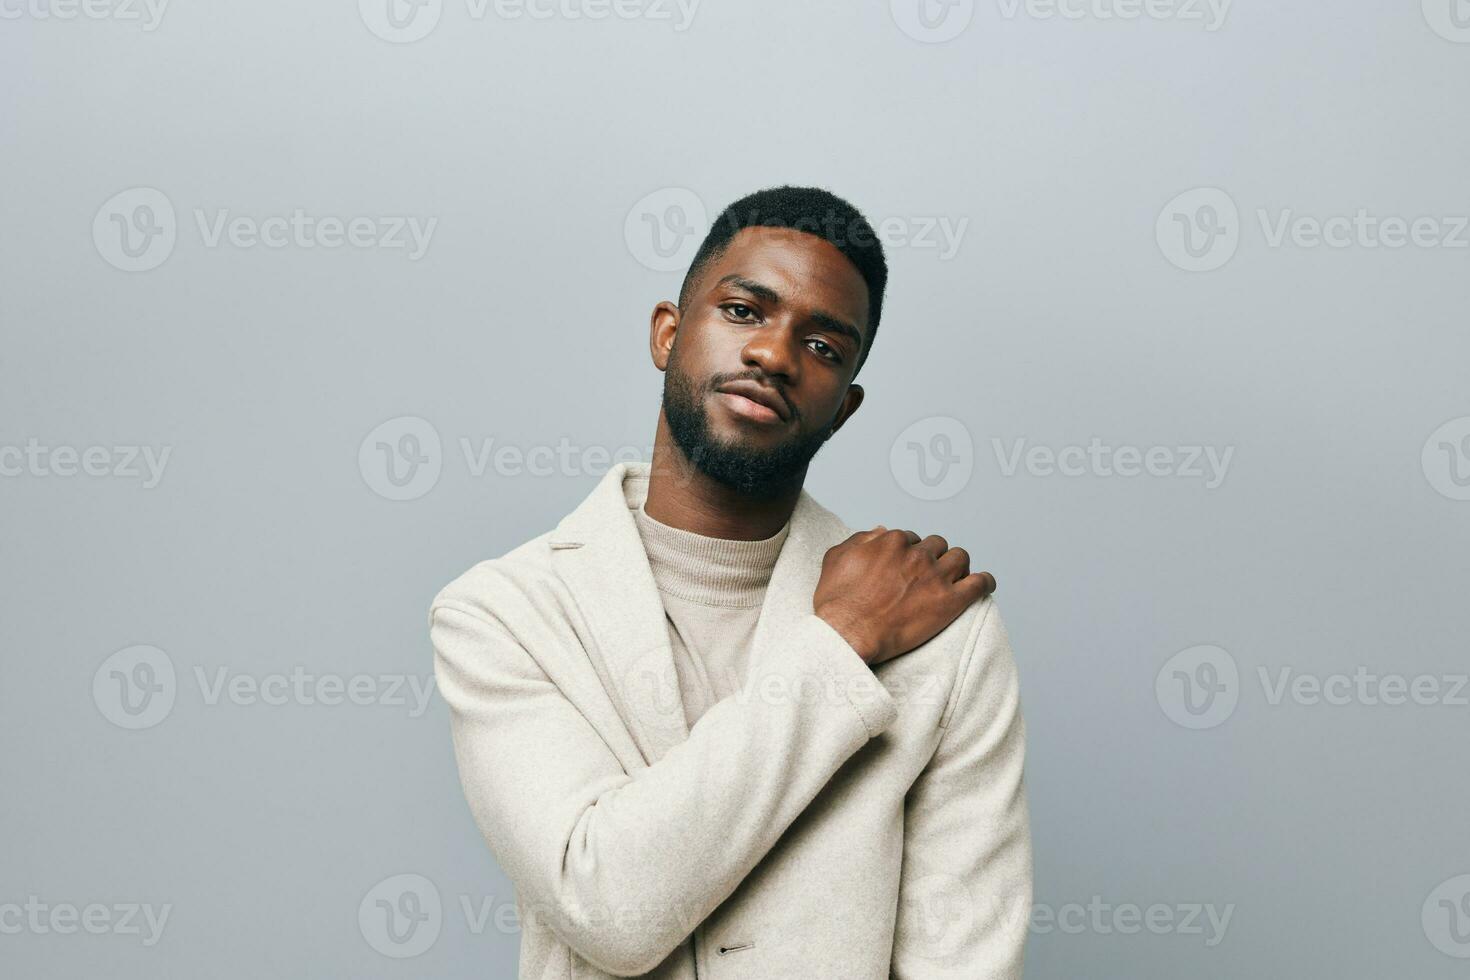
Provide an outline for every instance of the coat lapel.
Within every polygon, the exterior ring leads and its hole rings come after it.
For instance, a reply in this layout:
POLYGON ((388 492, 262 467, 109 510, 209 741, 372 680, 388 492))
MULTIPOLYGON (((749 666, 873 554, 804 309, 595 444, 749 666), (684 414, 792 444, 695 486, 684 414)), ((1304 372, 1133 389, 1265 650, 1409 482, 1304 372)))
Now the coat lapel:
MULTIPOLYGON (((578 507, 560 522, 549 540, 555 570, 571 592, 592 636, 587 651, 644 759, 650 765, 689 736, 663 608, 623 485, 626 477, 646 478, 652 465, 645 461, 615 463, 578 507)), ((812 598, 826 550, 846 536, 846 527, 803 489, 793 512, 791 529, 777 558, 752 641, 751 662, 802 617, 813 612, 812 598)))

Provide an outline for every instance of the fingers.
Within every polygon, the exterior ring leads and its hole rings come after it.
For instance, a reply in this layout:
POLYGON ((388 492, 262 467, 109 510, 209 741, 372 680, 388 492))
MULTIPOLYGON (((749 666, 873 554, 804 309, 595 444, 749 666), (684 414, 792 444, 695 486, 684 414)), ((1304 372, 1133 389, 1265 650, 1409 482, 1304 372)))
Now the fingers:
MULTIPOLYGON (((972 593, 974 599, 982 598, 996 591, 997 581, 989 572, 969 573, 970 554, 962 547, 950 547, 942 535, 934 534, 921 538, 916 532, 906 529, 894 529, 903 536, 909 546, 916 546, 929 555, 962 592, 972 593)), ((851 540, 867 540, 892 532, 885 525, 876 525, 872 529, 854 534, 851 540)))
POLYGON ((877 525, 872 528, 864 531, 856 532, 850 536, 848 540, 856 542, 865 541, 882 535, 887 532, 886 526, 881 525, 877 525))
POLYGON ((951 581, 957 581, 970 573, 969 563, 970 557, 966 549, 955 547, 947 550, 937 558, 935 564, 946 576, 951 581))
POLYGON ((918 542, 918 547, 927 553, 936 561, 948 551, 949 547, 947 541, 942 535, 932 534, 918 542))
POLYGON ((854 533, 849 540, 865 541, 874 538, 880 537, 886 534, 901 534, 908 544, 911 545, 920 542, 920 537, 915 532, 905 529, 890 529, 883 525, 878 525, 867 531, 854 533))
POLYGON ((963 592, 972 593, 971 601, 977 600, 993 594, 997 587, 996 579, 988 572, 976 572, 968 575, 956 583, 957 587, 963 592))

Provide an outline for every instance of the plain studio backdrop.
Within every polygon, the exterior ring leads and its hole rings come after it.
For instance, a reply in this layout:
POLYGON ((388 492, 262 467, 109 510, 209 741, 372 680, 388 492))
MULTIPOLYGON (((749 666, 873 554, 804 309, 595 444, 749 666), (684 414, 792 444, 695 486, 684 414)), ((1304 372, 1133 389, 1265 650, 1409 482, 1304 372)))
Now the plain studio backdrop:
POLYGON ((1467 550, 1470 544, 1469 10, 1464 0, 1320 3, 1088 0, 878 2, 467 0, 214 3, 0 0, 0 329, 0 637, 0 972, 13 977, 511 977, 519 947, 510 889, 462 800, 427 636, 429 598, 463 569, 555 526, 618 457, 649 455, 663 380, 648 358, 648 311, 676 290, 706 223, 734 197, 774 183, 817 183, 853 200, 887 241, 892 280, 858 415, 813 460, 807 489, 848 522, 942 533, 995 575, 1021 673, 1036 870, 1028 978, 1461 977, 1470 963, 1467 550))

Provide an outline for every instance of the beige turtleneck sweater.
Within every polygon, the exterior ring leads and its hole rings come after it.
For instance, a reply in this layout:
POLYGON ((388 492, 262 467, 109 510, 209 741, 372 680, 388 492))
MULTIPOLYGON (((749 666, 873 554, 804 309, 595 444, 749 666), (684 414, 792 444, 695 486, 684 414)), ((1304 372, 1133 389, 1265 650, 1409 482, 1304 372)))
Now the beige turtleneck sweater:
POLYGON ((760 540, 721 539, 666 525, 648 515, 641 501, 633 514, 663 604, 686 721, 690 729, 713 704, 739 691, 745 681, 750 646, 775 561, 790 529, 790 521, 773 536, 760 540))

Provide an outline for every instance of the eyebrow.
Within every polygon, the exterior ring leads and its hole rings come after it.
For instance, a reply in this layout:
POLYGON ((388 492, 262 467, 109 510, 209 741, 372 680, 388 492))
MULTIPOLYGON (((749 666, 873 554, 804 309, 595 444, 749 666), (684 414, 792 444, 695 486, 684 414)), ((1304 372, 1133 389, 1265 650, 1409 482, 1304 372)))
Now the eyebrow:
MULTIPOLYGON (((747 292, 760 299, 773 305, 780 305, 781 296, 773 289, 766 285, 737 274, 729 274, 718 280, 717 287, 731 285, 747 292)), ((848 337, 860 352, 862 348, 863 340, 861 332, 852 324, 845 320, 823 311, 812 311, 808 317, 824 328, 848 337)))

